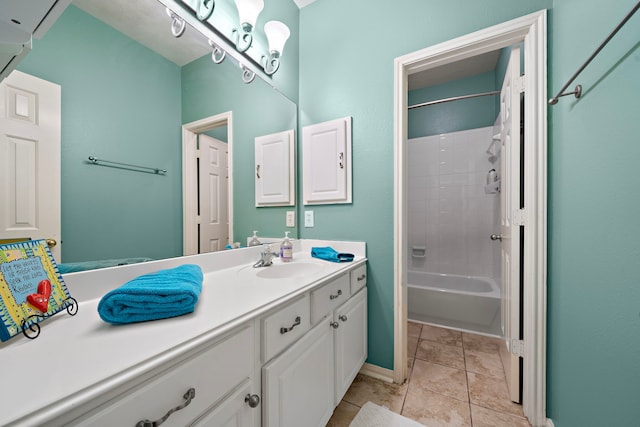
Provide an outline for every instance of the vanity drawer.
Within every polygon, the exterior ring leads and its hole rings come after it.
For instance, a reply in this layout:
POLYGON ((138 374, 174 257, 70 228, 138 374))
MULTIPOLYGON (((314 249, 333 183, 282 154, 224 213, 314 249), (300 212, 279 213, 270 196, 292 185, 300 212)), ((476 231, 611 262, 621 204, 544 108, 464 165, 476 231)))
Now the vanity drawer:
POLYGON ((174 365, 157 376, 122 394, 120 399, 108 403, 107 407, 82 418, 71 425, 92 427, 133 426, 144 420, 157 421, 171 409, 186 402, 189 389, 193 388, 196 392, 188 406, 171 414, 162 425, 168 427, 183 427, 195 419, 251 375, 254 361, 254 326, 249 326, 223 339, 216 344, 174 365))
POLYGON ((311 292, 311 320, 313 326, 324 317, 328 313, 345 302, 350 296, 350 279, 348 274, 344 274, 344 275, 325 285, 318 289, 311 292))
POLYGON ((310 299, 308 293, 304 297, 292 303, 272 314, 264 318, 261 323, 262 327, 262 338, 263 336, 262 353, 263 361, 267 362, 274 356, 304 335, 310 329, 310 299))
POLYGON ((355 269, 350 272, 350 291, 353 296, 357 291, 365 286, 367 281, 367 276, 366 272, 367 272, 366 264, 365 264, 355 269))

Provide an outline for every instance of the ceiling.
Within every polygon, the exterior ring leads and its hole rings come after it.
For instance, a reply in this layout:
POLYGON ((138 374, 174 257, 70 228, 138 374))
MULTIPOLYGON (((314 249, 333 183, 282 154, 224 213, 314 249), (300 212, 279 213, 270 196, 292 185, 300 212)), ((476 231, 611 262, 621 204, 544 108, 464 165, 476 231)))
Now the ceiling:
POLYGON ((444 83, 457 80, 493 70, 496 68, 500 50, 498 50, 475 56, 421 72, 409 75, 408 80, 409 90, 415 90, 444 83))
MULTIPOLYGON (((211 49, 206 39, 196 31, 190 28, 179 38, 175 38, 170 31, 170 20, 163 6, 156 0, 110 0, 106 1, 92 0, 73 0, 73 4, 98 19, 102 21, 176 64, 182 66, 211 52, 211 49)), ((415 74, 409 75, 409 91, 467 77, 495 69, 500 51, 495 51, 486 54, 477 56, 415 74)), ((316 0, 293 0, 300 9, 312 3, 316 0)))
POLYGON ((206 40, 201 34, 189 27, 181 37, 177 38, 172 35, 170 29, 170 17, 166 14, 165 7, 156 0, 110 0, 106 1, 88 0, 73 0, 73 4, 98 19, 102 21, 157 53, 180 66, 184 65, 211 52, 211 48, 206 40))

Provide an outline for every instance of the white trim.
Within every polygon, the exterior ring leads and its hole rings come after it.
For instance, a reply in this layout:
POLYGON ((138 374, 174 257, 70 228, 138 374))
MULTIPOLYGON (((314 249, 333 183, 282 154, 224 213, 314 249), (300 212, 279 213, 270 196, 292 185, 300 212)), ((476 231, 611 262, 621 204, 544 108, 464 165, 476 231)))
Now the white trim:
POLYGON ((233 243, 233 134, 232 111, 223 113, 186 124, 182 126, 182 167, 183 201, 183 255, 190 255, 197 254, 197 241, 195 237, 197 228, 196 196, 197 192, 197 182, 195 174, 187 174, 187 172, 195 170, 196 135, 222 126, 227 126, 228 164, 229 184, 228 193, 229 233, 229 241, 233 243))
POLYGON ((553 422, 551 419, 547 418, 546 421, 545 427, 554 427, 554 423, 553 422))
POLYGON ((394 66, 395 71, 394 92, 394 134, 395 156, 394 193, 394 371, 394 382, 401 383, 407 378, 406 348, 407 344, 406 327, 407 318, 406 305, 407 293, 405 283, 407 257, 404 243, 407 237, 406 158, 408 76, 414 73, 426 70, 515 44, 524 41, 525 69, 525 122, 525 140, 533 143, 526 145, 525 157, 528 165, 525 169, 525 204, 528 215, 525 229, 524 288, 524 331, 523 410, 533 426, 545 426, 548 422, 546 416, 546 251, 547 152, 546 9, 528 15, 396 58, 394 66))
POLYGON ((394 372, 391 370, 367 363, 365 363, 362 367, 359 372, 360 374, 384 381, 388 383, 393 383, 393 376, 394 372))

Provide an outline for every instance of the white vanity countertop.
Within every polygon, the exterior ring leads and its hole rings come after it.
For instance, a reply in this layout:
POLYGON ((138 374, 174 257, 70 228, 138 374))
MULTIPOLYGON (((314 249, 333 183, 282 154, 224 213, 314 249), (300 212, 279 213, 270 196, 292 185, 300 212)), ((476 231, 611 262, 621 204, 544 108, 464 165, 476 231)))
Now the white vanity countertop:
MULTIPOLYGON (((264 247, 257 247, 177 258, 65 275, 64 279, 72 296, 79 301, 79 312, 73 317, 64 311, 41 323, 41 333, 34 341, 18 336, 0 345, 0 365, 3 391, 0 400, 0 425, 42 425, 48 420, 61 415, 124 383, 161 365, 168 360, 187 352, 257 316, 309 290, 325 281, 366 262, 365 243, 310 240, 294 241, 294 263, 311 262, 321 264, 320 268, 307 275, 289 279, 261 279, 255 275, 260 270, 252 268, 264 247), (105 293, 142 274, 173 267, 187 263, 200 264, 204 274, 203 288, 194 313, 173 318, 125 325, 111 325, 101 320, 97 312, 98 302, 105 293), (310 258, 311 246, 333 246, 337 251, 355 253, 354 263, 333 263, 310 258)), ((275 258, 274 266, 265 268, 277 268, 280 260, 275 258)))

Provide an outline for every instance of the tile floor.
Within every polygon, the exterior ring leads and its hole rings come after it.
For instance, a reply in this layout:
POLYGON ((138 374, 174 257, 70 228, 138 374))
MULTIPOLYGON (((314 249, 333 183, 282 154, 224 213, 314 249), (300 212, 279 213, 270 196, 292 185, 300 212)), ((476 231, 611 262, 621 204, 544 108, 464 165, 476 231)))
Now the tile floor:
POLYGON ((334 413, 327 426, 334 427, 347 427, 365 401, 371 401, 417 421, 428 427, 531 427, 523 414, 521 405, 510 402, 500 353, 502 340, 409 322, 408 332, 409 378, 404 385, 391 384, 359 374, 334 413))

